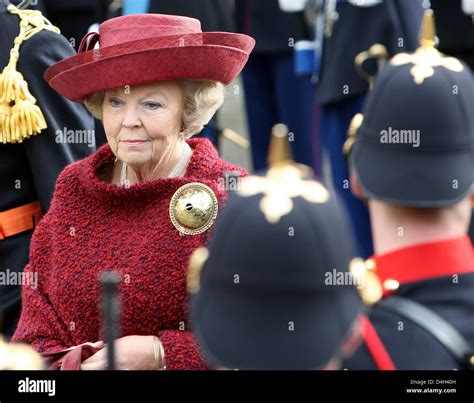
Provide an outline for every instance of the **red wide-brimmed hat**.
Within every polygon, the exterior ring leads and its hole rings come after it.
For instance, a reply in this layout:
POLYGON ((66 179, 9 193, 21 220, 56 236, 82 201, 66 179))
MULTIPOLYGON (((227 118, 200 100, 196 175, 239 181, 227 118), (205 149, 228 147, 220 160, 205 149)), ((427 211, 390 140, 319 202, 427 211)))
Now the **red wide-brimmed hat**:
POLYGON ((237 76, 244 66, 255 44, 255 40, 247 35, 223 32, 202 32, 200 21, 196 19, 178 16, 154 14, 137 14, 110 19, 100 25, 99 32, 86 35, 81 43, 78 54, 60 61, 46 70, 44 77, 51 87, 65 97, 73 101, 81 102, 93 93, 129 85, 138 85, 158 81, 190 78, 215 80, 227 84, 237 76), (93 48, 99 42, 99 48, 93 48))

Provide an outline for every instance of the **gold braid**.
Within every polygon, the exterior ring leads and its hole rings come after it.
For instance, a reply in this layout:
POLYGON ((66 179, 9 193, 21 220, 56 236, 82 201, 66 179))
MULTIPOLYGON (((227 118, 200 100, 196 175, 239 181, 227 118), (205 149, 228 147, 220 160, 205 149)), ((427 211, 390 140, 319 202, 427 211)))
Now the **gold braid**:
POLYGON ((21 44, 37 33, 45 29, 59 34, 60 30, 54 26, 42 15, 40 11, 32 10, 21 10, 12 5, 8 5, 7 10, 12 14, 18 15, 20 19, 20 30, 19 34, 14 41, 14 47, 11 49, 9 62, 0 75, 0 142, 4 143, 20 143, 25 139, 37 134, 47 127, 46 121, 40 108, 36 104, 36 100, 31 94, 22 74, 16 70, 17 65, 20 54, 19 51, 21 44))

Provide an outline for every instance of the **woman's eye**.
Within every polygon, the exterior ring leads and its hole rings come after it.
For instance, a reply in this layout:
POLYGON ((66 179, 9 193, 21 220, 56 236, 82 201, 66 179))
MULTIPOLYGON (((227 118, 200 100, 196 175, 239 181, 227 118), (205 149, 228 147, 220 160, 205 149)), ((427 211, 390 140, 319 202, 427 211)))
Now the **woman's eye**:
POLYGON ((151 110, 155 110, 162 107, 162 104, 161 104, 157 102, 145 102, 144 104, 146 108, 151 110))
POLYGON ((110 98, 109 100, 109 104, 113 107, 117 107, 122 105, 123 103, 122 101, 116 98, 110 98))

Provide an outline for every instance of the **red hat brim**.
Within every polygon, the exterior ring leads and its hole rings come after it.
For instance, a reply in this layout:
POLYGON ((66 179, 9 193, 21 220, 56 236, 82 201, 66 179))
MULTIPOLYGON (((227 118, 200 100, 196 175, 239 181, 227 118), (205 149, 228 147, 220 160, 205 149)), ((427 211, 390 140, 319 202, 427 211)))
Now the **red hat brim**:
POLYGON ((65 59, 55 64, 46 70, 44 77, 51 87, 65 97, 73 101, 80 102, 94 93, 110 89, 143 84, 158 81, 189 78, 215 80, 228 85, 241 72, 256 41, 247 35, 221 32, 207 32, 197 34, 173 35, 157 38, 150 38, 133 41, 100 49, 94 49, 65 59))

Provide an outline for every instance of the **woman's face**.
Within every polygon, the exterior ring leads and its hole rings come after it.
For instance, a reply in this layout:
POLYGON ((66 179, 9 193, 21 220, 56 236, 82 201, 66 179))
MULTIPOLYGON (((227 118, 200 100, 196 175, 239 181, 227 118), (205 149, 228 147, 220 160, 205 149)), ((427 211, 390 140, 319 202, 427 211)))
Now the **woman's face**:
POLYGON ((132 166, 141 166, 149 164, 158 165, 165 162, 180 140, 180 135, 184 105, 181 88, 173 80, 131 87, 128 91, 124 89, 106 90, 103 105, 103 123, 108 142, 113 152, 119 159, 132 166))

